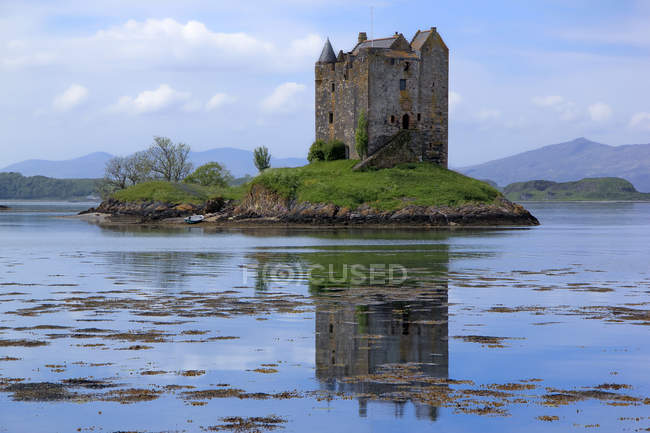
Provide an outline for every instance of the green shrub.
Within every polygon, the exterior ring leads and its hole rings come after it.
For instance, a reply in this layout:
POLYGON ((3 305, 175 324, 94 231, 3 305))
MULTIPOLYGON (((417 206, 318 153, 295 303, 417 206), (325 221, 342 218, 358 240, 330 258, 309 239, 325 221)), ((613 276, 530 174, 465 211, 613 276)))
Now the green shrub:
POLYGON ((323 140, 315 140, 310 147, 307 158, 309 162, 321 161, 325 160, 324 151, 326 144, 323 140))
POLYGON ((326 145, 324 149, 324 159, 327 161, 333 161, 337 160, 346 159, 346 146, 342 141, 338 140, 330 140, 326 145))
POLYGON ((355 148, 361 160, 367 156, 368 138, 368 126, 367 117, 365 111, 362 111, 359 118, 357 123, 357 127, 355 131, 355 148))

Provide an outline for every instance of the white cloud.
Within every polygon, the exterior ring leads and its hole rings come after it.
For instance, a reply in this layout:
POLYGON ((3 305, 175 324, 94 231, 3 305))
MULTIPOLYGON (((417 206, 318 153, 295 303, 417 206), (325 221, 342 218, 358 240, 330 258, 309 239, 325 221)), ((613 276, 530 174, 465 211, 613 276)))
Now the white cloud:
POLYGON ((106 60, 118 59, 140 67, 150 64, 163 66, 168 65, 181 66, 185 68, 199 68, 240 69, 244 67, 256 70, 280 70, 305 69, 312 66, 322 47, 323 41, 320 36, 312 34, 292 40, 271 42, 245 32, 217 32, 210 29, 202 22, 192 20, 182 23, 170 18, 139 21, 130 20, 122 25, 99 31, 92 37, 79 40, 82 50, 90 56, 106 60))
POLYGON ((223 93, 218 93, 213 96, 210 99, 205 105, 205 109, 208 111, 214 110, 221 107, 225 105, 236 101, 236 98, 227 94, 223 93))
POLYGON ((122 96, 115 105, 111 107, 112 111, 128 113, 129 114, 143 114, 156 112, 167 109, 174 108, 180 108, 190 112, 196 106, 195 101, 190 101, 191 93, 177 91, 166 84, 162 84, 155 90, 147 90, 140 93, 135 97, 127 96, 122 96))
POLYGON ((650 112, 640 112, 633 115, 630 121, 629 126, 633 128, 639 129, 646 130, 650 131, 650 112))
POLYGON ((572 101, 567 100, 563 97, 558 95, 550 95, 548 96, 537 96, 532 99, 533 104, 543 108, 547 108, 552 109, 560 114, 561 119, 568 121, 575 120, 580 116, 580 112, 572 101))
POLYGON ((243 32, 231 33, 212 32, 203 23, 196 21, 189 21, 185 24, 180 23, 172 18, 165 19, 148 19, 141 22, 130 20, 122 25, 99 31, 92 39, 97 42, 106 42, 118 44, 120 52, 128 56, 150 56, 167 55, 177 59, 187 59, 198 51, 209 52, 213 55, 242 56, 273 51, 273 45, 259 40, 243 32))
POLYGON ((589 106, 588 109, 589 114, 592 120, 596 122, 603 122, 608 120, 613 116, 613 111, 611 107, 605 103, 601 102, 597 102, 589 106))
POLYGON ((310 70, 322 47, 323 38, 313 33, 291 39, 264 38, 245 32, 222 32, 214 31, 200 21, 192 20, 183 23, 171 18, 160 19, 130 20, 123 24, 100 30, 92 35, 84 37, 49 38, 33 42, 31 47, 25 41, 15 40, 0 45, 0 67, 18 69, 26 67, 55 64, 87 68, 90 64, 94 67, 109 64, 112 69, 123 67, 148 70, 152 67, 215 68, 222 70, 273 71, 310 70))
POLYGON ((287 82, 276 87, 272 93, 261 102, 261 108, 264 112, 271 113, 287 113, 294 112, 302 106, 306 105, 306 101, 304 99, 304 93, 306 89, 306 85, 293 82, 287 82))
POLYGON ((477 113, 477 119, 482 122, 494 121, 499 119, 501 116, 501 111, 496 109, 483 109, 477 113))
POLYGON ((534 97, 532 100, 535 105, 542 107, 552 107, 557 106, 566 102, 562 96, 554 95, 550 95, 552 96, 534 97))
POLYGON ((86 101, 88 97, 88 89, 78 84, 71 84, 65 91, 54 98, 52 105, 55 110, 60 111, 68 111, 86 101))
POLYGON ((454 111, 462 102, 463 99, 462 96, 458 93, 450 90, 448 98, 449 108, 450 111, 454 111))

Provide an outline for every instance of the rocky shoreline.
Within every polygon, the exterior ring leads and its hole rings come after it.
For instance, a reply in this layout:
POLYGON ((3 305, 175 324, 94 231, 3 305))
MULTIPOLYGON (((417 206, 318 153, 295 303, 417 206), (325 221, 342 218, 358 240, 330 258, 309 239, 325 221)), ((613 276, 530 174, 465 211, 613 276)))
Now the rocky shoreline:
POLYGON ((456 226, 530 226, 539 225, 539 221, 522 206, 501 198, 494 204, 467 204, 455 207, 432 207, 409 205, 395 211, 380 211, 365 205, 352 209, 332 204, 301 202, 284 198, 256 184, 242 201, 215 199, 202 204, 173 204, 158 202, 122 202, 112 199, 102 202, 99 206, 80 213, 90 220, 92 215, 101 216, 102 223, 163 224, 182 224, 184 217, 195 214, 203 214, 205 218, 203 224, 232 225, 258 224, 263 225, 275 224, 282 225, 324 225, 347 226, 352 225, 449 227, 456 226))

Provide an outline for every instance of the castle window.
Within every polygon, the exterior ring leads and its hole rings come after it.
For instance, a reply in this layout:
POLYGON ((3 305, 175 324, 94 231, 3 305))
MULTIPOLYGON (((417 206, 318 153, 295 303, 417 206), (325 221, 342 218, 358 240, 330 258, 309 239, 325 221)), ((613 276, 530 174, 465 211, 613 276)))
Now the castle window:
POLYGON ((396 64, 395 63, 395 59, 393 58, 391 58, 390 63, 392 65, 396 64))
POLYGON ((435 82, 432 82, 432 88, 435 88, 435 82))
POLYGON ((391 115, 390 120, 391 125, 393 123, 395 123, 395 116, 393 115, 391 115))
POLYGON ((399 82, 400 90, 402 91, 406 90, 406 79, 400 79, 400 84, 399 82))
POLYGON ((331 85, 331 90, 333 94, 335 91, 335 85, 333 82, 331 85))
POLYGON ((329 112, 329 123, 332 124, 334 119, 334 114, 333 112, 329 112))
POLYGON ((404 69, 404 71, 408 71, 410 66, 410 63, 409 62, 405 62, 404 69))
POLYGON ((405 113, 402 119, 402 128, 405 129, 409 129, 409 115, 405 113))
POLYGON ((417 121, 420 122, 421 120, 421 113, 418 113, 417 116, 417 121))
POLYGON ((331 70, 334 71, 335 71, 335 63, 331 63, 331 70))

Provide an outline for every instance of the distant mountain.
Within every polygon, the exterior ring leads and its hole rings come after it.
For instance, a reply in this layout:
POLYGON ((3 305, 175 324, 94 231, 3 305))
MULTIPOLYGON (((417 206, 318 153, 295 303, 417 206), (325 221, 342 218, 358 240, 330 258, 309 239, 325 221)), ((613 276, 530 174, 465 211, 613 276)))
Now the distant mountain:
POLYGON ((104 152, 96 152, 78 158, 66 160, 56 161, 32 159, 10 165, 0 170, 2 172, 16 172, 26 176, 44 176, 52 178, 98 178, 103 177, 105 164, 113 156, 104 152))
MULTIPOLYGON (((0 170, 0 172, 16 172, 26 176, 45 176, 53 178, 103 178, 105 163, 114 156, 104 152, 95 152, 79 158, 59 161, 39 160, 28 160, 10 165, 0 170)), ((211 161, 216 161, 225 165, 235 177, 241 177, 247 174, 253 175, 258 172, 254 165, 252 151, 226 147, 198 152, 191 152, 190 159, 195 166, 201 165, 211 161)), ((291 167, 304 165, 308 162, 305 158, 271 158, 271 167, 291 167)))
POLYGON ((504 194, 510 201, 615 201, 619 200, 650 201, 650 193, 639 193, 630 182, 620 178, 588 178, 577 181, 560 183, 542 180, 514 183, 507 186, 502 190, 504 194))
POLYGON ((630 181, 639 191, 650 192, 650 144, 611 146, 594 142, 584 138, 580 138, 569 142, 551 145, 527 152, 477 165, 458 169, 462 173, 475 178, 492 180, 503 186, 513 183, 541 179, 558 182, 576 181, 584 178, 605 177, 619 177, 630 181))

